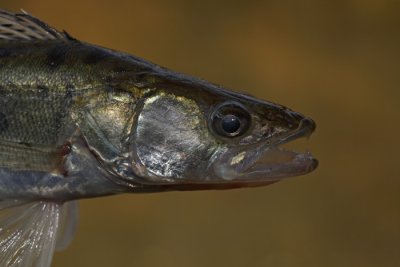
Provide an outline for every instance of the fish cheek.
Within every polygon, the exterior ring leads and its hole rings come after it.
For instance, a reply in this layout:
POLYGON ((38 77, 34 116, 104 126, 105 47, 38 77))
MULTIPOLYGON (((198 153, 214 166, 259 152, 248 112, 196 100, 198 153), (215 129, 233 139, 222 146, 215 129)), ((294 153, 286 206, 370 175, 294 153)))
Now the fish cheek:
POLYGON ((205 117, 195 101, 184 97, 161 93, 146 100, 140 113, 137 119, 136 128, 134 131, 134 141, 133 152, 140 165, 147 171, 147 177, 153 176, 153 181, 158 181, 157 178, 171 178, 166 180, 169 182, 178 182, 183 179, 193 179, 200 178, 197 171, 206 168, 207 161, 211 154, 210 149, 214 144, 214 140, 209 134, 206 122, 205 117))

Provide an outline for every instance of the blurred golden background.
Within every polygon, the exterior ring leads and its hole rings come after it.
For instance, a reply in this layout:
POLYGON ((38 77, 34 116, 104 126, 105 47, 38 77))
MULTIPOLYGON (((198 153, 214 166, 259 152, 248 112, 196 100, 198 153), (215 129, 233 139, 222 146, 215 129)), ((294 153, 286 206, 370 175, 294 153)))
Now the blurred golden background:
POLYGON ((290 0, 270 1, 245 0, 215 1, 154 0, 150 1, 86 1, 15 0, 2 2, 1 8, 17 11, 22 8, 59 29, 65 29, 76 38, 107 47, 128 52, 181 72, 195 75, 230 88, 286 105, 315 119, 319 127, 307 145, 320 161, 320 167, 312 174, 287 180, 264 188, 238 190, 126 195, 80 201, 80 220, 78 232, 71 246, 65 251, 56 254, 53 267, 77 266, 94 267, 111 266, 188 266, 192 267, 215 266, 400 266, 400 174, 399 170, 400 102, 400 1, 393 0, 303 1, 290 0))

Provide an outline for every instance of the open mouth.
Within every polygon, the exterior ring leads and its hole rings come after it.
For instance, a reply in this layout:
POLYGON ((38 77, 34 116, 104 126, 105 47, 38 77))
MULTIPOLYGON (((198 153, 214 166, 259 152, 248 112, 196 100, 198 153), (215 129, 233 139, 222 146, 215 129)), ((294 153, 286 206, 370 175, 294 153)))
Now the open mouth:
POLYGON ((284 136, 280 136, 276 141, 267 141, 260 143, 232 148, 219 154, 209 167, 212 171, 210 169, 210 175, 200 179, 193 179, 171 180, 164 183, 157 182, 152 183, 150 187, 143 187, 143 191, 149 191, 192 190, 221 189, 230 189, 235 188, 264 186, 278 181, 284 178, 307 174, 317 168, 318 162, 309 152, 301 153, 287 150, 281 146, 296 139, 310 136, 315 129, 315 123, 310 119, 305 118, 301 122, 298 128, 284 136))
POLYGON ((267 142, 260 144, 252 145, 241 149, 241 151, 230 151, 218 160, 219 164, 214 165, 215 170, 219 176, 228 183, 240 183, 244 186, 253 186, 263 185, 289 177, 307 174, 312 171, 318 166, 318 161, 308 152, 302 153, 286 150, 280 146, 296 139, 310 136, 315 129, 315 124, 312 120, 305 118, 301 122, 298 128, 284 136, 273 142, 267 142))

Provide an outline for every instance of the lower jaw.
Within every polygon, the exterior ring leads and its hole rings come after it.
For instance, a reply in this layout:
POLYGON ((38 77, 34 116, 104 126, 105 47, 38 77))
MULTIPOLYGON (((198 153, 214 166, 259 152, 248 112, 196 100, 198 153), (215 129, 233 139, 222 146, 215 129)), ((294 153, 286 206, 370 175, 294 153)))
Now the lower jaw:
POLYGON ((220 190, 235 189, 249 187, 259 187, 268 185, 276 182, 280 180, 274 180, 276 181, 258 182, 253 182, 235 181, 231 182, 213 183, 191 183, 173 184, 155 185, 147 188, 142 191, 150 192, 171 191, 184 191, 207 190, 220 190))
POLYGON ((275 147, 273 148, 269 148, 263 153, 253 153, 249 152, 245 161, 248 164, 224 165, 220 166, 218 171, 221 175, 221 177, 230 182, 234 182, 244 184, 247 186, 251 186, 251 184, 256 184, 253 186, 258 186, 268 182, 280 180, 284 178, 302 175, 306 174, 314 170, 318 166, 318 161, 312 157, 312 156, 309 152, 305 153, 299 153, 282 149, 282 148, 275 147))

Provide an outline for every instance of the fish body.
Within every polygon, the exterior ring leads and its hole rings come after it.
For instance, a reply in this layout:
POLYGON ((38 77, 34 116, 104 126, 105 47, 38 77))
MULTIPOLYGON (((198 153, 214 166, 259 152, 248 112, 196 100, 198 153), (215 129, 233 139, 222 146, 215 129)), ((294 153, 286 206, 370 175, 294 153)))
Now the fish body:
POLYGON ((121 193, 156 192, 175 190, 224 189, 266 185, 291 176, 306 174, 317 167, 317 161, 308 153, 299 153, 283 150, 279 146, 292 140, 311 135, 316 125, 311 119, 280 105, 236 93, 202 80, 174 72, 134 56, 85 43, 72 37, 67 33, 58 31, 26 13, 20 15, 0 10, 0 208, 6 214, 4 220, 0 219, 0 243, 8 245, 0 247, 0 266, 49 266, 55 246, 64 247, 70 240, 75 227, 76 207, 74 200, 121 193))
MULTIPOLYGON (((123 152, 121 139, 131 131, 126 126, 132 119, 137 104, 144 90, 134 87, 124 87, 126 72, 139 75, 140 71, 149 71, 150 65, 118 53, 79 42, 72 39, 53 40, 28 42, 8 42, 0 48, 1 53, 8 56, 0 59, 4 67, 0 71, 1 104, 0 112, 3 122, 0 128, 0 163, 2 175, 2 182, 8 184, 0 187, 0 197, 47 198, 62 200, 108 194, 113 193, 114 183, 108 184, 108 174, 98 166, 98 161, 89 149, 98 149, 101 156, 110 161, 120 159, 123 152), (100 138, 104 138, 105 143, 98 142, 96 147, 88 147, 87 142, 95 142, 100 138), (104 183, 104 189, 95 186, 104 183), (101 122, 103 129, 96 127, 101 122), (95 181, 106 176, 104 181, 95 181), (17 176, 21 181, 16 184, 17 176)), ((136 79, 134 75, 128 78, 136 79)))

